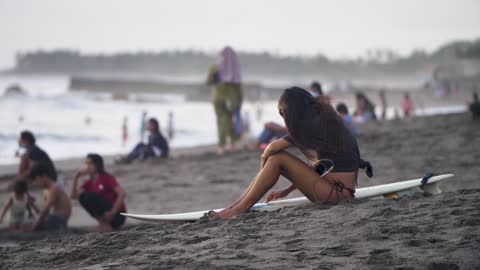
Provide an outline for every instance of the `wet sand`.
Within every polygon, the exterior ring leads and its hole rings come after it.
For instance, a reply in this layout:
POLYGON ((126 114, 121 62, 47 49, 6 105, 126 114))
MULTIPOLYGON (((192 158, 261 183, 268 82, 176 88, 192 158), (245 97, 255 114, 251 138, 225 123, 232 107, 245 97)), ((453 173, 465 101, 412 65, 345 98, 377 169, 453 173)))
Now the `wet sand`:
MULTIPOLYGON (((0 234, 0 268, 31 269, 45 268, 60 269, 85 268, 162 269, 480 269, 480 166, 480 122, 473 122, 467 114, 458 114, 385 122, 362 126, 359 142, 363 157, 374 164, 374 178, 369 179, 362 173, 359 179, 359 187, 417 178, 429 170, 438 174, 455 173, 456 177, 440 184, 445 193, 429 197, 417 192, 413 197, 395 200, 373 199, 352 201, 333 206, 318 204, 283 209, 269 213, 254 212, 242 215, 229 221, 203 220, 191 223, 149 224, 129 221, 126 227, 120 231, 104 234, 88 232, 88 227, 95 224, 76 204, 70 225, 75 228, 60 234, 13 234, 1 229, 0 234)), ((193 149, 194 155, 186 152, 169 160, 154 160, 126 166, 107 166, 126 189, 129 212, 144 213, 172 213, 224 207, 241 194, 258 170, 260 153, 243 151, 221 157, 209 152, 197 152, 193 149)), ((74 172, 70 169, 62 172, 62 178, 71 179, 74 172)), ((287 180, 280 179, 279 186, 287 186, 287 180)), ((8 194, 1 192, 0 200, 4 202, 8 194)), ((290 197, 301 195, 295 191, 290 197)))

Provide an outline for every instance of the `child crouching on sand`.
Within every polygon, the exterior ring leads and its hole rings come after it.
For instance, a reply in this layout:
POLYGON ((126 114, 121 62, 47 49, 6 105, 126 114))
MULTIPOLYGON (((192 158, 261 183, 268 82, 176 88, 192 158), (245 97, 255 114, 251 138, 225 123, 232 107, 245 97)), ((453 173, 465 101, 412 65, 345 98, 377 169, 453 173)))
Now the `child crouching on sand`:
POLYGON ((2 223, 5 215, 8 210, 10 210, 10 214, 9 227, 10 230, 20 230, 24 229, 27 224, 25 218, 27 210, 31 216, 32 208, 37 214, 39 211, 32 199, 29 198, 28 193, 28 186, 26 182, 22 180, 17 180, 14 185, 14 191, 1 211, 0 216, 0 223, 2 223))

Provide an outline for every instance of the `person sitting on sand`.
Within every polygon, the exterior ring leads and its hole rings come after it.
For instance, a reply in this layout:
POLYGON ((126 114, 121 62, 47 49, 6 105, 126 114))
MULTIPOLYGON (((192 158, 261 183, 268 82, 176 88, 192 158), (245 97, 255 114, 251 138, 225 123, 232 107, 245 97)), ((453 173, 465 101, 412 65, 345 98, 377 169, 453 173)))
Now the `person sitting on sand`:
POLYGON ((78 199, 83 208, 94 218, 98 221, 98 231, 110 231, 118 228, 124 224, 125 220, 125 216, 119 214, 127 212, 124 200, 126 196, 124 189, 118 183, 115 177, 105 171, 103 159, 99 154, 88 154, 85 160, 85 168, 76 173, 73 182, 70 195, 72 199, 78 199), (78 188, 78 182, 81 176, 87 176, 90 178, 78 188))
POLYGON ((348 128, 352 133, 354 136, 358 135, 358 131, 356 127, 353 119, 351 115, 349 115, 348 107, 343 103, 339 103, 336 107, 337 112, 341 115, 344 121, 344 122, 348 128))
POLYGON ((5 215, 8 210, 10 211, 9 229, 14 231, 23 229, 26 224, 25 220, 25 216, 28 211, 32 216, 32 209, 38 214, 39 211, 32 200, 27 196, 28 187, 27 183, 23 180, 15 181, 14 191, 3 208, 0 213, 0 223, 2 223, 5 215))
POLYGON ((158 121, 154 118, 150 118, 147 123, 146 127, 150 134, 148 138, 148 145, 141 142, 137 144, 133 150, 126 156, 115 161, 118 163, 129 163, 136 159, 143 161, 148 158, 152 157, 156 157, 167 158, 169 154, 169 146, 167 141, 161 133, 159 127, 158 121))
POLYGON ((256 143, 255 144, 254 149, 257 149, 264 150, 269 143, 275 138, 281 138, 287 134, 287 129, 283 126, 274 122, 267 122, 264 126, 264 128, 258 138, 256 143))
POLYGON ((38 164, 31 169, 30 176, 34 186, 42 188, 43 190, 44 205, 32 227, 31 230, 38 231, 51 231, 62 230, 67 228, 68 221, 71 215, 72 208, 70 200, 63 187, 60 183, 57 183, 55 179, 51 177, 49 167, 43 164, 38 164))
POLYGON ((343 200, 354 197, 358 171, 359 168, 367 168, 367 175, 372 176, 372 169, 369 163, 360 159, 360 152, 356 140, 343 123, 341 118, 330 105, 319 101, 303 88, 293 87, 285 90, 280 98, 278 105, 279 113, 283 118, 288 131, 288 135, 272 143, 266 148, 261 157, 260 171, 240 198, 231 205, 218 213, 213 212, 209 213, 225 220, 242 213, 246 212, 268 192, 276 183, 281 175, 290 180, 292 184, 283 190, 270 193, 267 198, 267 202, 276 199, 284 197, 297 188, 302 193, 311 201, 315 202, 336 203, 343 200), (305 163, 285 150, 296 145, 305 155, 310 162, 310 166, 305 163))
POLYGON ((47 168, 49 177, 55 180, 57 179, 57 173, 54 164, 47 153, 39 147, 36 143, 35 137, 32 132, 28 131, 22 131, 18 142, 19 146, 20 163, 17 174, 13 181, 8 185, 8 189, 12 189, 16 181, 22 179, 26 179, 29 175, 32 168, 37 164, 44 164, 47 168))
POLYGON ((362 123, 374 120, 378 120, 375 111, 375 105, 369 100, 365 94, 361 92, 357 92, 356 95, 356 103, 357 105, 356 110, 354 113, 355 118, 358 123, 362 123))
POLYGON ((473 101, 469 106, 469 111, 471 112, 474 119, 479 119, 480 117, 480 103, 478 95, 479 94, 475 92, 474 94, 473 92, 473 101))

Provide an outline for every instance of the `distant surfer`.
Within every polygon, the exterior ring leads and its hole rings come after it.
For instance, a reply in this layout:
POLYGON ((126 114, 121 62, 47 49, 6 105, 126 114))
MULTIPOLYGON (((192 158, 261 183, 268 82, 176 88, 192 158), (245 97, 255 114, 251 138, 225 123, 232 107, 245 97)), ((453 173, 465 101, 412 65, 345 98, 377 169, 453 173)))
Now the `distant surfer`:
POLYGON ((223 219, 228 219, 241 213, 246 212, 268 192, 277 182, 281 175, 290 180, 292 184, 285 189, 268 194, 267 201, 285 197, 291 192, 296 189, 303 193, 311 202, 318 202, 335 203, 355 196, 355 190, 359 168, 366 168, 368 176, 372 176, 372 169, 369 163, 360 159, 360 152, 356 140, 343 123, 342 119, 331 106, 315 98, 307 91, 298 87, 293 87, 285 90, 279 100, 278 109, 287 127, 288 135, 268 145, 261 157, 260 171, 240 198, 231 205, 218 213, 210 212, 211 216, 217 216, 223 219), (309 160, 310 166, 284 150, 294 146, 298 147, 309 160))

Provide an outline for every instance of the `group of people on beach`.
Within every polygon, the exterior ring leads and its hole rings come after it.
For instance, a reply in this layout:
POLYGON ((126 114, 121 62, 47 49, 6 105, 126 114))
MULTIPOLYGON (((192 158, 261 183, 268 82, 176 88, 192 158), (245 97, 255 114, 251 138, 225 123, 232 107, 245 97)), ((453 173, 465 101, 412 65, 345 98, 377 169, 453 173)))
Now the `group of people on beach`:
MULTIPOLYGON (((331 98, 323 93, 321 86, 318 82, 313 82, 308 91, 299 87, 292 87, 285 89, 278 102, 278 112, 284 121, 284 125, 271 122, 266 124, 254 147, 263 150, 260 161, 260 170, 242 195, 229 206, 219 212, 210 211, 209 216, 228 219, 247 211, 273 188, 281 175, 292 182, 289 187, 279 191, 274 191, 267 195, 267 202, 273 200, 285 197, 293 191, 297 189, 313 202, 335 203, 355 197, 355 191, 359 169, 364 169, 368 177, 373 177, 373 167, 369 162, 362 159, 355 136, 358 132, 354 124, 377 120, 375 106, 364 93, 358 92, 355 96, 357 108, 351 116, 345 103, 337 103, 336 110, 332 107, 331 98), (308 164, 285 150, 296 146, 308 160, 308 164)), ((231 136, 231 145, 227 148, 232 150, 235 140, 233 123, 241 105, 241 77, 239 63, 235 53, 231 47, 226 47, 221 51, 219 64, 210 69, 206 83, 214 86, 214 105, 217 116, 218 132, 219 136, 218 153, 223 154, 227 136, 231 136)), ((400 105, 405 118, 413 117, 414 105, 409 93, 405 93, 400 105)), ((381 113, 381 120, 387 119, 387 103, 385 91, 380 91, 381 113)), ((475 102, 469 107, 472 113, 479 108, 478 97, 474 95, 475 102)))
MULTIPOLYGON (((16 176, 8 185, 7 190, 13 191, 0 212, 0 222, 1 224, 9 211, 9 221, 8 226, 11 230, 22 231, 56 231, 66 229, 72 213, 72 200, 77 200, 84 210, 90 214, 98 223, 96 231, 109 231, 121 227, 125 221, 125 217, 121 214, 127 211, 125 201, 126 193, 115 177, 106 171, 103 157, 95 153, 88 153, 83 165, 74 176, 68 194, 63 181, 59 181, 57 171, 53 161, 47 153, 37 145, 35 135, 29 131, 22 131, 18 140, 20 162, 16 176), (42 189, 43 200, 41 210, 37 207, 35 198, 30 191, 30 188, 42 189)), ((149 134, 147 143, 139 142, 131 152, 116 162, 123 163, 129 163, 135 160, 143 160, 153 157, 166 158, 169 154, 169 146, 167 141, 161 133, 158 121, 154 118, 150 118, 146 123, 146 129, 149 134)))
MULTIPOLYGON (((228 219, 247 211, 273 187, 281 175, 291 181, 291 185, 283 190, 270 192, 267 197, 267 201, 283 198, 297 189, 313 202, 335 203, 354 198, 359 169, 363 169, 370 178, 373 174, 373 169, 370 163, 362 159, 356 138, 358 131, 355 124, 378 120, 374 103, 363 93, 359 92, 355 94, 356 110, 351 115, 346 104, 342 102, 333 107, 331 97, 325 94, 319 82, 312 82, 308 90, 296 86, 285 89, 278 100, 278 112, 283 120, 283 124, 267 122, 254 147, 263 151, 260 160, 260 170, 242 195, 228 207, 217 213, 211 211, 210 216, 228 219), (307 164, 286 150, 296 146, 307 159, 307 164)), ((60 230, 65 229, 72 214, 72 200, 77 200, 84 210, 98 222, 97 231, 110 231, 124 225, 125 217, 120 214, 128 211, 125 202, 126 193, 115 177, 106 171, 104 161, 101 155, 93 153, 87 155, 83 165, 74 176, 69 193, 58 179, 56 168, 48 154, 37 145, 33 132, 24 131, 20 134, 19 145, 21 152, 18 173, 9 186, 13 192, 0 213, 0 222, 10 212, 9 227, 13 230, 35 231, 40 230, 60 230), (39 209, 28 187, 35 187, 43 189, 43 207, 39 209), (35 217, 28 222, 27 217, 35 217)), ((228 46, 221 51, 219 63, 210 68, 207 78, 207 84, 213 86, 213 104, 217 120, 218 134, 218 144, 217 153, 222 156, 226 152, 235 150, 235 143, 240 138, 242 126, 241 120, 242 92, 240 67, 236 52, 228 46)), ((116 160, 117 163, 129 163, 154 157, 167 158, 170 151, 168 143, 160 131, 159 124, 155 118, 150 118, 145 123, 145 129, 150 133, 147 142, 140 141, 128 155, 116 160)), ((405 94, 401 104, 405 117, 410 117, 413 112, 413 103, 409 95, 405 94)), ((387 104, 385 92, 381 91, 379 95, 381 103, 381 119, 385 119, 387 104)), ((470 108, 473 114, 479 115, 480 108, 477 95, 470 108)))

